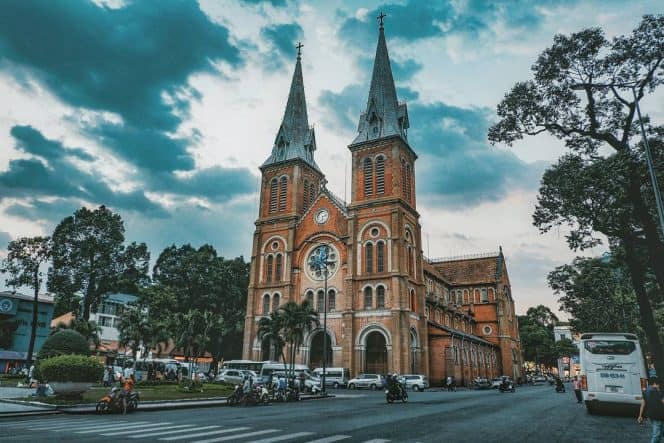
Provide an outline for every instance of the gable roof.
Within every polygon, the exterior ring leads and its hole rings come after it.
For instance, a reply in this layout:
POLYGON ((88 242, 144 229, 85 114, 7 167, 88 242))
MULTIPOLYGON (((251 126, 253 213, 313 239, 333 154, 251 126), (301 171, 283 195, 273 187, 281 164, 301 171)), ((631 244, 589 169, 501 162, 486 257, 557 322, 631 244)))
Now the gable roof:
POLYGON ((431 260, 430 263, 443 277, 453 285, 465 285, 485 283, 493 284, 499 281, 503 272, 504 258, 501 251, 497 253, 480 254, 461 257, 444 258, 431 260))

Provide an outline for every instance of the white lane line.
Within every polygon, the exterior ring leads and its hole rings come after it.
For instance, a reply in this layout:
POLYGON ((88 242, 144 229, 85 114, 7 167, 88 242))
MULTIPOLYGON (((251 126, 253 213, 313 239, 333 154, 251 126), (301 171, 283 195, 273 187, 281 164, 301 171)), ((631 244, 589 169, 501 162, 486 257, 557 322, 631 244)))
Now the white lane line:
POLYGON ((300 432, 296 433, 284 435, 252 441, 248 443, 270 443, 277 442, 285 440, 294 439, 311 435, 315 434, 311 432, 300 432))
POLYGON ((230 441, 241 438, 245 438, 260 435, 277 432, 281 430, 275 429, 268 429, 268 430, 249 432, 250 433, 237 434, 229 436, 197 441, 193 443, 213 443, 225 441, 230 441))
MULTIPOLYGON (((84 419, 74 419, 67 417, 52 417, 54 418, 31 419, 26 420, 12 421, 12 424, 35 424, 48 423, 68 421, 79 420, 86 420, 84 419)), ((94 419, 90 421, 96 421, 94 419)), ((98 420, 100 419, 95 419, 98 420)))
MULTIPOLYGON (((41 425, 34 427, 29 428, 32 430, 45 430, 52 431, 56 432, 63 429, 69 430, 87 428, 103 425, 110 422, 106 421, 102 421, 94 423, 88 422, 86 421, 79 424, 71 422, 54 425, 41 425)), ((119 423, 126 423, 126 421, 122 421, 119 423)))
POLYGON ((67 424, 71 424, 76 422, 76 421, 87 424, 100 423, 104 420, 90 420, 92 421, 85 420, 81 420, 61 419, 59 420, 53 420, 49 422, 38 422, 38 423, 26 421, 18 422, 13 422, 8 425, 13 427, 18 426, 24 426, 28 425, 36 427, 47 427, 45 426, 58 427, 67 424))
MULTIPOLYGON (((154 432, 132 435, 128 437, 134 439, 154 437, 164 435, 180 433, 185 432, 192 430, 191 428, 196 431, 200 431, 208 429, 215 429, 220 427, 216 425, 211 426, 197 427, 194 425, 188 425, 191 427, 188 429, 180 429, 161 432, 154 432)), ((143 432, 142 430, 138 432, 143 432)))
POLYGON ((388 439, 373 439, 363 442, 364 443, 386 443, 392 441, 388 439))
MULTIPOLYGON (((72 425, 71 424, 67 426, 58 428, 53 430, 54 432, 66 432, 81 431, 91 429, 100 430, 112 428, 116 428, 117 430, 118 425, 147 423, 149 422, 137 422, 119 421, 112 424, 110 422, 106 422, 93 425, 80 426, 72 425)), ((47 430, 51 430, 53 429, 44 429, 47 430)))
POLYGON ((232 428, 213 431, 182 436, 177 436, 162 438, 158 440, 165 441, 170 441, 186 439, 186 438, 201 437, 210 435, 214 435, 233 432, 246 430, 251 429, 248 427, 240 427, 236 428, 232 428))
POLYGON ((330 443, 346 439, 351 438, 351 436, 345 435, 333 435, 335 436, 325 437, 320 439, 314 440, 313 440, 306 443, 330 443))
POLYGON ((102 432, 112 430, 117 430, 121 429, 126 430, 134 430, 149 427, 153 428, 159 425, 164 425, 171 424, 170 422, 166 423, 135 422, 134 423, 124 424, 120 427, 116 425, 117 426, 104 426, 103 428, 97 427, 92 429, 75 431, 75 433, 80 434, 89 434, 98 432, 102 432))
MULTIPOLYGON (((186 425, 182 425, 162 426, 150 425, 154 426, 146 429, 140 429, 139 432, 157 431, 169 429, 186 428, 192 429, 192 425, 186 425)), ((105 436, 109 436, 122 435, 131 434, 137 432, 134 430, 128 430, 130 431, 125 431, 105 433, 101 433, 100 435, 105 436)))

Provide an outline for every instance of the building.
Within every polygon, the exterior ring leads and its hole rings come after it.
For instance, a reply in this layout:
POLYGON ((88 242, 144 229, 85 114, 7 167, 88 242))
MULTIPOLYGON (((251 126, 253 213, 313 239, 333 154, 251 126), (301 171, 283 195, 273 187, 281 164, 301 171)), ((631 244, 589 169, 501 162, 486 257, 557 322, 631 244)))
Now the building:
MULTIPOLYGON (((579 355, 571 356, 571 363, 569 357, 560 357, 557 362, 558 374, 562 377, 572 377, 580 373, 580 366, 579 355), (570 362, 571 364, 571 372, 570 369, 570 362)), ((558 322, 554 327, 554 341, 559 341, 562 339, 568 339, 578 346, 580 341, 580 334, 574 332, 569 324, 565 322, 558 322)))
POLYGON ((407 134, 410 123, 406 104, 398 101, 390 64, 384 30, 381 23, 366 109, 359 116, 358 134, 348 147, 352 157, 351 201, 346 203, 327 188, 325 176, 315 161, 316 141, 314 130, 309 126, 299 50, 283 119, 270 155, 260 168, 262 175, 258 218, 255 223, 243 348, 244 358, 258 360, 275 359, 267 340, 260 341, 257 336, 257 322, 286 302, 309 300, 320 313, 327 308, 327 332, 319 329, 309 333, 297 354, 297 361, 317 368, 326 360, 328 366, 347 367, 355 374, 362 372, 386 373, 391 372, 429 374, 435 384, 449 374, 465 382, 475 376, 520 375, 521 352, 512 296, 503 252, 475 258, 428 260, 422 253, 421 229, 416 202, 415 163, 418 155, 409 144, 407 134), (322 252, 327 255, 327 277, 315 266, 314 256, 322 252), (323 340, 327 341, 327 356, 323 355, 323 340), (324 306, 326 286, 328 304, 324 306))
MULTIPOLYGON (((7 331, 11 336, 11 345, 4 349, 0 346, 0 372, 7 372, 10 367, 22 367, 26 363, 32 331, 32 324, 34 301, 34 297, 14 292, 0 292, 0 321, 15 322, 17 328, 12 332, 7 331)), ((37 333, 34 345, 33 356, 37 355, 50 331, 50 325, 54 307, 54 301, 50 294, 38 295, 38 316, 37 333)))

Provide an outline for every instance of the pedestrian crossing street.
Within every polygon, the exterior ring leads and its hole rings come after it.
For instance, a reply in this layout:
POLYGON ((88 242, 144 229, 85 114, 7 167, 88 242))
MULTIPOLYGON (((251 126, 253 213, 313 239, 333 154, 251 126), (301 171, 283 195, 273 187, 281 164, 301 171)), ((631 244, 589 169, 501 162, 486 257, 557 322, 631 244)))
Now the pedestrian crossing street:
MULTIPOLYGON (((92 437, 118 437, 124 439, 192 443, 236 442, 257 443, 295 442, 310 443, 330 443, 346 441, 359 441, 350 435, 336 435, 320 436, 312 432, 295 432, 276 429, 261 429, 253 427, 231 425, 227 426, 217 425, 177 424, 167 421, 125 421, 122 416, 96 417, 82 417, 64 416, 52 418, 29 419, 0 423, 3 428, 43 433, 48 436, 48 440, 64 440, 65 436, 92 437)), ((388 443, 389 439, 370 439, 362 443, 388 443)))

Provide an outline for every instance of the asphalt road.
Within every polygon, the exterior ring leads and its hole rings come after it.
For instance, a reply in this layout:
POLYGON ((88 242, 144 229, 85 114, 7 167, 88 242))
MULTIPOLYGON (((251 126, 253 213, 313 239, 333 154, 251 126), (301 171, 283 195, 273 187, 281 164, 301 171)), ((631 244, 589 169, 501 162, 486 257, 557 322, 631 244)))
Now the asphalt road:
POLYGON ((382 443, 391 442, 599 442, 648 442, 650 425, 639 426, 633 417, 589 416, 582 405, 576 403, 571 392, 557 395, 549 385, 516 389, 517 393, 500 393, 496 391, 459 391, 450 393, 437 390, 410 394, 408 403, 387 404, 381 392, 338 390, 336 398, 256 407, 217 407, 154 412, 137 412, 126 415, 97 416, 93 415, 79 416, 68 415, 14 419, 0 419, 0 441, 23 442, 68 441, 105 441, 134 440, 138 442, 158 441, 211 443, 220 441, 256 443, 291 442, 303 443, 362 442, 382 443))

